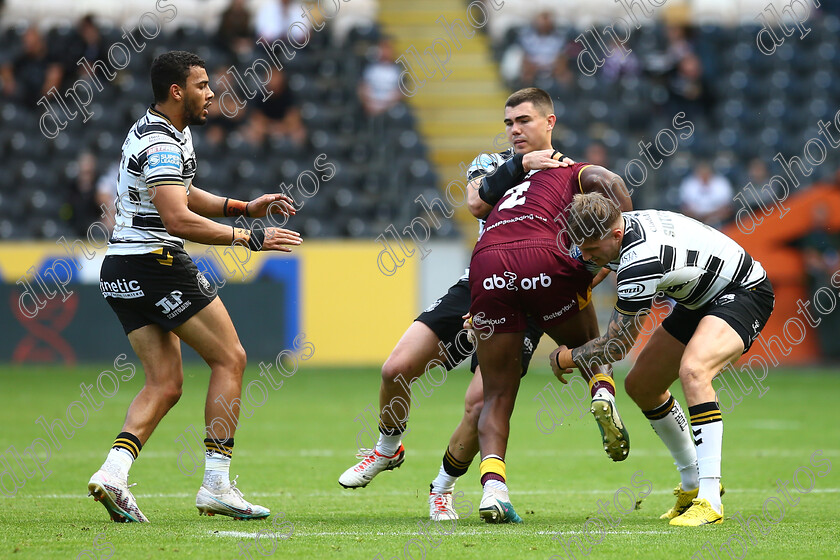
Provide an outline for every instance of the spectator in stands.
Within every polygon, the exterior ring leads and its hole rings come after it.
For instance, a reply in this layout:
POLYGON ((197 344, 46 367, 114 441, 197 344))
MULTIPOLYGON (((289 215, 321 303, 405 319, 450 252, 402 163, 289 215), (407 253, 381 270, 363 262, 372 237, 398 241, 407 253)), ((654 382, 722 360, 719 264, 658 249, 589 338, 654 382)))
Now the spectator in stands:
POLYGON ((114 160, 104 173, 101 174, 96 185, 96 190, 97 206, 99 210, 99 220, 107 227, 109 231, 113 231, 115 223, 116 186, 118 182, 119 168, 119 160, 114 160))
MULTIPOLYGON (((99 198, 97 188, 97 160, 93 153, 86 151, 80 154, 77 160, 77 170, 76 177, 71 181, 70 188, 67 194, 66 209, 62 213, 66 218, 75 233, 84 238, 89 227, 94 221, 99 221, 102 212, 99 206, 99 198)), ((113 200, 109 200, 107 204, 113 204, 113 200)))
POLYGON ((524 29, 520 35, 518 43, 523 52, 523 56, 520 77, 523 84, 533 84, 538 77, 548 77, 561 84, 568 84, 573 81, 573 75, 568 66, 568 62, 565 50, 567 42, 560 31, 556 29, 552 13, 548 11, 538 13, 532 25, 524 29))
POLYGON ((680 187, 681 213, 712 226, 718 229, 731 216, 733 193, 730 182, 723 176, 715 173, 708 161, 700 161, 696 164, 693 174, 688 176, 682 183, 680 187))
POLYGON ((85 79, 89 77, 88 72, 83 65, 76 64, 83 58, 92 66, 101 59, 110 68, 110 64, 107 60, 109 45, 96 23, 93 15, 89 14, 80 19, 74 34, 70 38, 68 43, 64 49, 63 55, 66 74, 85 79))
POLYGON ((229 6, 222 12, 216 36, 218 43, 232 55, 244 55, 252 51, 255 45, 254 40, 254 28, 252 22, 252 14, 246 5, 245 0, 231 0, 229 6))
POLYGON ((666 37, 667 45, 665 53, 667 66, 666 69, 670 71, 675 70, 681 60, 687 56, 696 54, 693 46, 690 40, 691 32, 691 28, 683 25, 675 25, 673 24, 666 27, 666 37))
MULTIPOLYGON (((831 228, 829 208, 826 204, 818 204, 813 207, 812 216, 812 230, 797 243, 802 247, 802 254, 809 292, 812 301, 816 292, 824 287, 833 290, 830 283, 831 276, 840 269, 840 236, 835 228, 831 228)), ((835 361, 840 359, 840 345, 836 343, 837 334, 840 330, 840 313, 834 312, 823 316, 817 331, 822 356, 835 361)))
POLYGON ((678 63, 676 69, 668 78, 666 84, 668 89, 670 110, 674 112, 684 111, 690 120, 701 116, 710 116, 713 108, 714 100, 711 89, 705 79, 703 66, 699 57, 692 53, 684 56, 678 63))
MULTIPOLYGON (((747 173, 743 185, 752 184, 754 188, 749 191, 758 196, 758 200, 752 194, 744 194, 745 200, 753 209, 763 204, 767 209, 773 206, 774 195, 772 191, 763 189, 763 187, 769 183, 770 175, 766 164, 763 159, 757 157, 750 160, 747 167, 747 173)), ((776 186, 775 183, 769 187, 772 189, 776 186)))
POLYGON ((603 67, 598 75, 610 82, 616 82, 625 77, 636 77, 640 75, 641 71, 641 66, 635 52, 624 53, 620 49, 615 48, 610 56, 606 56, 603 67))
POLYGON ((2 91, 4 96, 33 108, 37 107, 37 101, 47 93, 53 87, 60 87, 63 77, 64 71, 60 60, 50 52, 43 37, 36 27, 31 26, 24 33, 22 37, 20 53, 0 68, 0 77, 2 81, 2 91))
POLYGON ((609 168, 609 161, 606 147, 602 142, 594 141, 588 145, 585 151, 584 158, 582 161, 595 165, 607 168, 609 168))
POLYGON ((272 93, 264 102, 259 95, 248 104, 254 106, 250 118, 250 130, 246 131, 245 136, 248 141, 255 144, 262 143, 268 135, 276 139, 286 139, 298 147, 303 145, 307 138, 307 131, 302 120, 299 107, 293 94, 288 86, 285 72, 274 69, 271 78, 266 87, 272 93))
POLYGON ((399 83, 400 74, 402 70, 395 62, 394 51, 392 41, 386 37, 382 37, 379 42, 376 60, 368 65, 363 72, 362 79, 358 87, 358 96, 367 115, 372 116, 382 114, 403 101, 403 95, 399 83))
POLYGON ((265 0, 258 11, 256 21, 256 32, 258 38, 262 38, 271 43, 278 39, 288 42, 290 35, 299 44, 307 43, 307 38, 310 32, 310 25, 304 14, 303 6, 298 2, 290 0, 265 0))

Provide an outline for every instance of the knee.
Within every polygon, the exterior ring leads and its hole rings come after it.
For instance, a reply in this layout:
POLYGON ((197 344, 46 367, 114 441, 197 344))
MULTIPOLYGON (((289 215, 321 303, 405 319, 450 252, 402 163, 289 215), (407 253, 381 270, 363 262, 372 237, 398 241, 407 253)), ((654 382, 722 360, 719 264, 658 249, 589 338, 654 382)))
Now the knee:
POLYGON ((247 355, 245 350, 241 344, 237 344, 232 353, 232 359, 234 366, 237 371, 244 372, 245 368, 247 364, 247 355))
POLYGON ((220 359, 218 364, 226 369, 230 370, 241 377, 247 365, 247 353, 238 341, 236 344, 231 346, 220 359))
POLYGON ((182 395, 182 387, 180 383, 176 385, 172 385, 167 388, 164 393, 164 397, 170 405, 170 406, 174 406, 180 399, 182 395))
POLYGON ((624 381, 624 388, 626 393, 632 400, 636 401, 643 396, 643 383, 641 383, 637 380, 637 376, 631 371, 626 377, 624 381))
POLYGON ((706 371, 698 364, 690 361, 686 361, 680 365, 679 375, 680 379, 683 384, 692 385, 702 384, 707 382, 707 378, 706 371))
POLYGON ((174 406, 180 400, 182 393, 182 383, 178 381, 171 382, 156 386, 151 387, 152 390, 162 404, 170 408, 174 406))
POLYGON ((400 376, 404 379, 406 383, 410 383, 414 379, 409 372, 409 364, 403 359, 396 357, 389 357, 383 366, 381 372, 383 382, 388 383, 395 383, 400 376))
POLYGON ((494 411, 494 414, 502 414, 509 411, 512 411, 515 400, 511 395, 504 392, 494 392, 485 392, 481 406, 478 410, 478 414, 480 415, 483 408, 494 411))

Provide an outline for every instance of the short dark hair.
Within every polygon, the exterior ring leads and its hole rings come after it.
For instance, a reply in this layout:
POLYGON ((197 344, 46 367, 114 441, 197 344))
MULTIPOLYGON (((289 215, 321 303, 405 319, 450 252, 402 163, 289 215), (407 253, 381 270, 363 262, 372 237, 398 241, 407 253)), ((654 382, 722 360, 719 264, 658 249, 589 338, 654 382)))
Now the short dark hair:
POLYGON ((155 102, 165 102, 168 98, 170 86, 176 84, 182 87, 186 87, 186 81, 192 67, 196 66, 205 69, 205 61, 195 54, 184 51, 169 51, 158 56, 153 60, 150 71, 150 75, 155 102))
POLYGON ((510 95, 506 102, 505 107, 515 107, 526 102, 531 102, 538 111, 544 116, 554 113, 554 109, 553 102, 549 94, 544 90, 534 87, 527 87, 519 90, 510 95))

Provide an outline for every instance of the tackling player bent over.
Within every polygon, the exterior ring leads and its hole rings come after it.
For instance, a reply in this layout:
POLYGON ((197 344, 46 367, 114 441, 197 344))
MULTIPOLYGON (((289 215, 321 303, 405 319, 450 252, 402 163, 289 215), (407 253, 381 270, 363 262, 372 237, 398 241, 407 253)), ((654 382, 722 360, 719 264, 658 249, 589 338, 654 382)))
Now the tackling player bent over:
POLYGON ((568 216, 569 232, 587 261, 616 272, 618 299, 605 335, 571 350, 562 346, 552 352, 551 365, 559 380, 574 367, 585 368, 622 359, 633 346, 655 295, 660 291, 677 302, 672 312, 653 332, 625 380, 626 392, 639 406, 674 459, 681 477, 676 505, 660 517, 679 527, 723 523, 721 474, 722 418, 712 381, 719 371, 745 354, 768 320, 774 308, 774 294, 764 269, 742 247, 721 232, 678 213, 652 210, 622 213, 598 194, 576 195, 568 216), (693 441, 680 406, 667 389, 679 378, 688 403, 693 441))

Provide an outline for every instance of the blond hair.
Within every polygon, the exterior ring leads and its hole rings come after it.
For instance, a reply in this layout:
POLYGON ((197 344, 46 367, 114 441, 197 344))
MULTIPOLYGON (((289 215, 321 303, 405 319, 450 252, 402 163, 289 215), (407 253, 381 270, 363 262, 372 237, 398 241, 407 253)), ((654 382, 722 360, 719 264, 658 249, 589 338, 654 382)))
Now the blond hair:
POLYGON ((621 211, 616 204, 601 194, 596 192, 582 194, 576 194, 568 210, 567 229, 574 243, 579 244, 588 240, 603 238, 610 230, 612 225, 616 222, 621 215, 621 211))

